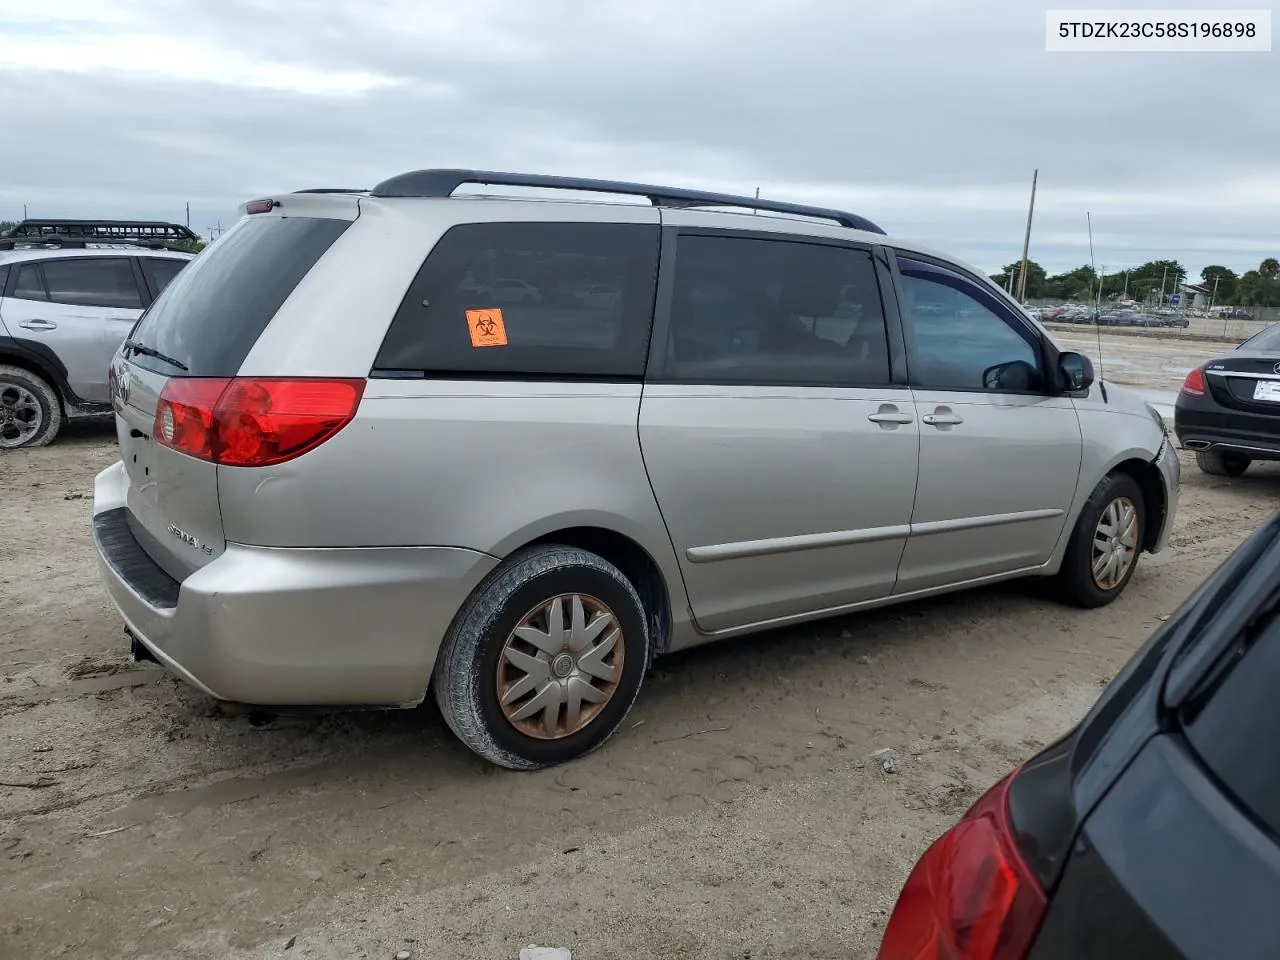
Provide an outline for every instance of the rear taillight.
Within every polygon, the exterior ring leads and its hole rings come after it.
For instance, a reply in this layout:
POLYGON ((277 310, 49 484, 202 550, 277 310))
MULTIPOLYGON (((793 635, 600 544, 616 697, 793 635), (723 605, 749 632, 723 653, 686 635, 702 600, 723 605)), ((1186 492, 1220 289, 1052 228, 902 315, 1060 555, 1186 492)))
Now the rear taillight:
POLYGON ((1206 385, 1203 372, 1200 368, 1195 368, 1189 372, 1185 379, 1180 391, 1182 395, 1192 397, 1203 397, 1206 391, 1206 385))
POLYGON ((938 839, 920 859, 904 886, 889 923, 878 956, 879 960, 1025 960, 1048 905, 1044 893, 1019 854, 1009 816, 1008 791, 1016 772, 993 786, 952 829, 938 839))
POLYGON ((354 416, 364 392, 364 379, 176 378, 167 382, 157 404, 153 434, 157 442, 194 457, 227 466, 258 467, 282 463, 314 449, 342 429, 354 416))

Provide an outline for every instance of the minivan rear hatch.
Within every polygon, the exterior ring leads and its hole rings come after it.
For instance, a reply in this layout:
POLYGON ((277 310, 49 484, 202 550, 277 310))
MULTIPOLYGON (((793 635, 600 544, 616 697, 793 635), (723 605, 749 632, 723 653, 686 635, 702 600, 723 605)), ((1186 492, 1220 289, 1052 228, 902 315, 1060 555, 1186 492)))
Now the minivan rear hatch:
MULTIPOLYGON (((262 214, 246 216, 179 272, 143 316, 112 362, 112 398, 122 459, 130 479, 126 515, 131 531, 151 558, 171 576, 180 581, 221 554, 226 546, 218 497, 216 462, 185 453, 157 439, 157 410, 170 383, 186 395, 217 389, 218 383, 236 376, 248 353, 293 290, 358 216, 358 201, 350 197, 295 204, 291 196, 288 208, 301 207, 307 215, 262 214)), ((167 427, 172 437, 171 410, 167 427)))

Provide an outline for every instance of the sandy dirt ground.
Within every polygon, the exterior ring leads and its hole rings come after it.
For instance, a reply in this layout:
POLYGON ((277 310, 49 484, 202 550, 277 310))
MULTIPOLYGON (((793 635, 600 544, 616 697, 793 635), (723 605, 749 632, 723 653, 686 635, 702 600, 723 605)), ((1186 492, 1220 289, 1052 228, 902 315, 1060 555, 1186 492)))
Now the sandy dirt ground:
POLYGON ((513 958, 527 944, 569 946, 577 958, 840 958, 873 956, 897 891, 917 856, 989 783, 1075 722, 1150 630, 1280 502, 1280 468, 1264 464, 1238 480, 1205 477, 1184 457, 1184 500, 1169 550, 1144 560, 1126 594, 1111 608, 1086 612, 1065 608, 1018 584, 716 645, 660 662, 617 738, 587 759, 555 770, 515 775, 486 766, 453 741, 433 707, 399 713, 233 716, 148 665, 132 663, 119 621, 99 586, 88 536, 92 477, 116 457, 109 429, 74 429, 54 446, 0 457, 0 956, 311 958, 513 958), (892 750, 898 772, 886 774, 872 754, 892 750))

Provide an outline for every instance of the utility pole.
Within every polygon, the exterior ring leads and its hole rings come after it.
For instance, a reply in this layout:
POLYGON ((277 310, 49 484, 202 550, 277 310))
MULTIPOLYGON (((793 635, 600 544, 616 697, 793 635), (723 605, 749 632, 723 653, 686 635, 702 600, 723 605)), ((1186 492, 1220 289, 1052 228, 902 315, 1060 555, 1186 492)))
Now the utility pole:
POLYGON ((190 205, 188 201, 186 204, 186 226, 190 229, 190 205))
POLYGON ((23 218, 25 221, 28 217, 28 211, 27 204, 23 203, 23 218))
POLYGON ((1033 180, 1022 256, 1019 280, 1019 293, 1017 298, 1020 303, 1025 302, 1026 296, 1026 285, 1029 245, 1032 224, 1036 187, 1038 176, 1038 167, 1033 173, 1033 180))
POLYGON ((1123 292, 1122 299, 1127 300, 1128 298, 1127 291, 1130 271, 1126 269, 1125 274, 1124 287, 1123 292))
POLYGON ((1168 268, 1166 264, 1163 271, 1158 307, 1162 309, 1165 303, 1165 289, 1167 278, 1168 268))

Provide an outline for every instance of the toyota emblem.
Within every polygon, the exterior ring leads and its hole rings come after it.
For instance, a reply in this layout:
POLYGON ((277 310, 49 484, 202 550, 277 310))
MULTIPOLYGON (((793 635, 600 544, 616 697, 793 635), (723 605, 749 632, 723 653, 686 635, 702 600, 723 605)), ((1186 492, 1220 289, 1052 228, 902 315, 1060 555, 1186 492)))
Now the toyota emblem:
POLYGON ((117 394, 122 405, 127 403, 131 386, 131 372, 126 366, 120 369, 116 378, 117 394))
POLYGON ((1280 374, 1280 362, 1277 362, 1273 367, 1273 371, 1278 374, 1280 374))

